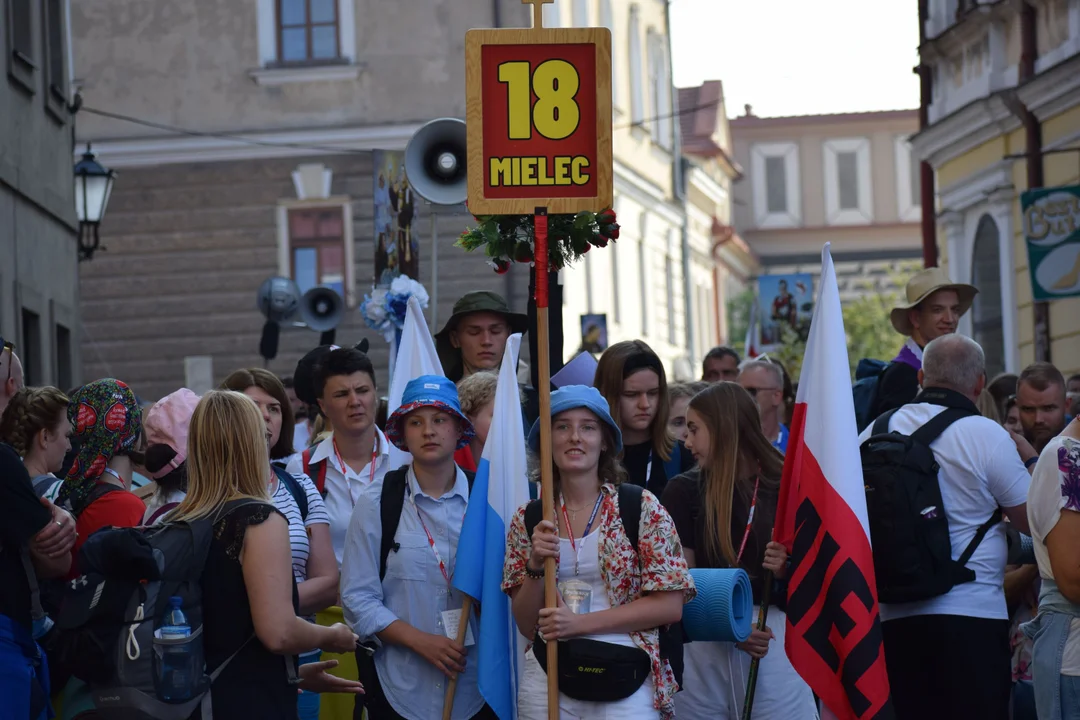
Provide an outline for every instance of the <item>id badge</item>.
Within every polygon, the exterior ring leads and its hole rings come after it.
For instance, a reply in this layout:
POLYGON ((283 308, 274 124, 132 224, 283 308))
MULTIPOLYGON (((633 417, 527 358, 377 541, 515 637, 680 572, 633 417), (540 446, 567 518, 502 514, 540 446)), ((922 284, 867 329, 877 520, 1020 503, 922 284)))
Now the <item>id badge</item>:
POLYGON ((570 579, 558 583, 558 588, 564 602, 569 609, 576 614, 585 614, 590 612, 592 590, 591 586, 587 583, 577 580, 570 579))
MULTIPOLYGON (((440 615, 439 624, 441 631, 450 639, 456 641, 458 636, 459 626, 461 621, 462 609, 458 609, 442 611, 440 615)), ((471 626, 467 624, 464 645, 467 647, 473 645, 475 641, 472 631, 471 626)))

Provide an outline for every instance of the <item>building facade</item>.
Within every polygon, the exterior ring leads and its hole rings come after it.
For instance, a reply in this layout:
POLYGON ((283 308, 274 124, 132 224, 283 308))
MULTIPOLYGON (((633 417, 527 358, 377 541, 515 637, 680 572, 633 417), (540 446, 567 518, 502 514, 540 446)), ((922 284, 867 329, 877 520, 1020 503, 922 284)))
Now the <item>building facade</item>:
MULTIPOLYGON (((564 319, 565 350, 568 357, 580 346, 583 315, 606 315, 608 343, 641 338, 657 352, 673 377, 690 378, 701 356, 718 335, 710 224, 695 236, 689 213, 690 187, 682 159, 681 108, 671 81, 670 29, 666 3, 661 0, 559 0, 545 7, 545 26, 606 26, 612 31, 614 207, 621 225, 620 238, 562 273, 565 294, 564 319)), ((709 189, 720 206, 729 203, 724 183, 708 178, 709 189)))
POLYGON ((1027 0, 1023 2, 956 0, 930 0, 924 26, 925 40, 920 48, 921 66, 930 77, 932 87, 928 126, 913 138, 914 151, 920 159, 929 162, 935 171, 940 260, 955 280, 973 283, 981 289, 971 313, 962 320, 961 330, 973 336, 986 350, 988 370, 1016 372, 1037 359, 1049 359, 1067 374, 1080 370, 1080 300, 1074 297, 1054 300, 1041 308, 1034 302, 1019 196, 1029 188, 1079 185, 1080 177, 1080 0, 1027 0))
POLYGON ((748 105, 745 114, 730 121, 736 162, 744 168, 745 178, 735 186, 735 228, 760 259, 762 274, 819 273, 821 246, 830 241, 843 300, 868 293, 894 292, 898 281, 921 257, 918 163, 913 163, 908 139, 918 128, 918 111, 910 110, 767 118, 754 116, 748 105))
MULTIPOLYGON (((530 9, 516 0, 449 0, 412 6, 366 0, 256 0, 245 4, 198 0, 178 7, 124 0, 72 5, 72 30, 84 108, 79 117, 78 142, 92 141, 101 163, 119 172, 101 233, 106 250, 82 267, 85 375, 121 377, 152 399, 185 385, 202 392, 236 368, 263 365, 259 350, 263 320, 254 303, 262 280, 278 274, 295 278, 302 289, 318 284, 333 285, 345 299, 345 316, 336 333, 340 345, 368 336, 381 387, 386 384, 389 349, 382 337, 366 327, 357 309, 376 277, 376 194, 393 184, 402 231, 397 241, 411 248, 412 275, 433 295, 427 314, 437 330, 449 317, 454 300, 470 290, 487 289, 505 295, 514 310, 524 311, 528 292, 527 267, 496 276, 479 255, 468 255, 451 244, 472 219, 461 206, 442 208, 436 215, 405 181, 395 182, 401 157, 388 162, 374 151, 402 151, 417 128, 433 118, 465 116, 464 37, 469 27, 527 26, 530 9)), ((288 375, 301 355, 318 343, 318 334, 303 328, 286 328, 268 368, 288 375)))
POLYGON ((0 71, 6 76, 0 83, 0 335, 14 343, 23 364, 27 385, 55 384, 66 390, 80 381, 78 252, 72 150, 72 115, 69 109, 69 57, 65 3, 57 1, 10 0, 0 7, 0 71))

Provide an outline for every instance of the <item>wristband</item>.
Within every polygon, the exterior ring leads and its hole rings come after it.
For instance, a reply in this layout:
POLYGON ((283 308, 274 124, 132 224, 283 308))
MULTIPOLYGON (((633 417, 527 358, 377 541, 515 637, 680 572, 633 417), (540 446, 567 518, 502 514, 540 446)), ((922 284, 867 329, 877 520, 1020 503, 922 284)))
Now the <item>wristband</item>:
POLYGON ((1035 464, 1036 464, 1039 458, 1037 455, 1028 459, 1024 464, 1025 468, 1031 468, 1035 464))
POLYGON ((527 576, 534 579, 543 579, 545 574, 544 568, 538 571, 534 571, 529 565, 527 561, 524 566, 524 569, 527 576))

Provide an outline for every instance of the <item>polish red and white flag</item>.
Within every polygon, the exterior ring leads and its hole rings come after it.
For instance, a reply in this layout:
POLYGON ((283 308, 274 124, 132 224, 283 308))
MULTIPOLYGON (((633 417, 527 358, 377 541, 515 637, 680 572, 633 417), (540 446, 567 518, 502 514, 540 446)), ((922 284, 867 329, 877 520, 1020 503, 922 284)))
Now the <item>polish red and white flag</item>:
POLYGON ((823 718, 833 716, 842 720, 882 720, 893 717, 883 646, 846 341, 837 280, 828 244, 824 245, 818 293, 802 366, 788 448, 786 453, 774 536, 788 548, 790 557, 785 648, 794 668, 822 700, 823 718))

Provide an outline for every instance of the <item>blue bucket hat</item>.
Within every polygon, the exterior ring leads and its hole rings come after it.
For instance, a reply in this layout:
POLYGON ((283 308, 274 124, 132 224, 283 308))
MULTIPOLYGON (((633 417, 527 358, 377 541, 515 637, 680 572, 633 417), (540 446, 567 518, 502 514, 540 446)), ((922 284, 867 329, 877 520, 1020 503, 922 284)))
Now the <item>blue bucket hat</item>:
POLYGON ((385 430, 386 437, 393 445, 402 450, 407 449, 401 427, 401 422, 410 412, 423 407, 434 407, 454 415, 461 421, 462 435, 457 446, 458 450, 466 446, 475 433, 472 423, 461 411, 456 385, 445 377, 433 375, 423 375, 409 381, 404 391, 401 406, 392 413, 387 420, 385 430))
MULTIPOLYGON (((613 431, 615 441, 614 454, 620 454, 623 448, 622 433, 611 416, 608 402, 595 387, 581 385, 566 385, 551 394, 551 414, 552 418, 561 413, 572 409, 583 408, 590 410, 613 431)), ((539 418, 531 427, 528 438, 528 445, 535 452, 539 452, 539 418)))

